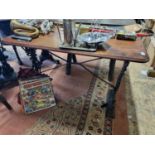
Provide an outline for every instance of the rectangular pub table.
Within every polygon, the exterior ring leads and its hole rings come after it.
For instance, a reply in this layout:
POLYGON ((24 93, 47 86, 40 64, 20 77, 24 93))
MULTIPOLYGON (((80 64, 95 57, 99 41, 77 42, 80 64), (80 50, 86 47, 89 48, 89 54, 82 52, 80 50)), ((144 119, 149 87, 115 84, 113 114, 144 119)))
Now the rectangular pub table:
POLYGON ((99 77, 102 81, 106 82, 109 86, 109 89, 107 94, 107 98, 105 102, 103 100, 103 104, 102 107, 107 109, 106 110, 106 116, 110 118, 114 117, 115 106, 115 102, 116 94, 119 88, 124 74, 130 62, 143 63, 149 62, 149 58, 147 53, 143 45, 143 44, 142 40, 138 39, 135 41, 128 41, 112 39, 107 42, 111 47, 109 50, 105 51, 101 50, 97 50, 96 52, 92 52, 75 50, 61 49, 59 48, 60 42, 58 31, 55 28, 54 31, 49 34, 44 36, 40 35, 38 38, 34 39, 30 42, 16 40, 9 37, 6 37, 1 40, 2 44, 6 45, 12 45, 16 51, 16 46, 19 46, 23 48, 32 61, 33 66, 32 66, 36 71, 40 71, 41 67, 41 61, 37 59, 36 53, 36 49, 40 49, 47 54, 48 53, 57 57, 65 61, 66 61, 66 74, 70 75, 71 71, 71 66, 73 63, 81 66, 86 70, 93 74, 95 77, 96 75, 85 66, 84 67, 84 63, 100 59, 110 59, 109 68, 108 79, 106 80, 99 77), (114 77, 115 64, 117 60, 123 61, 123 64, 119 74, 114 83, 113 77, 114 77), (84 62, 78 62, 76 58, 76 55, 87 56, 89 56, 94 57, 90 60, 88 60, 84 62), (57 52, 66 53, 67 55, 67 60, 61 57, 56 54, 57 52), (53 50, 55 53, 52 53, 53 50))

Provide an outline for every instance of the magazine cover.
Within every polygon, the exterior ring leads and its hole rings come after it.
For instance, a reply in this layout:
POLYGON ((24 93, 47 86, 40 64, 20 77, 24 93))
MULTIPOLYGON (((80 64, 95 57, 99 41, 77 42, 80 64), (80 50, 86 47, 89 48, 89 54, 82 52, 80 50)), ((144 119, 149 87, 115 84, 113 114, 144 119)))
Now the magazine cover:
POLYGON ((25 114, 26 113, 32 113, 41 110, 49 108, 55 106, 56 104, 52 87, 51 82, 49 78, 50 77, 36 77, 34 78, 33 78, 25 80, 19 80, 20 92, 20 96, 21 102, 24 107, 25 114))

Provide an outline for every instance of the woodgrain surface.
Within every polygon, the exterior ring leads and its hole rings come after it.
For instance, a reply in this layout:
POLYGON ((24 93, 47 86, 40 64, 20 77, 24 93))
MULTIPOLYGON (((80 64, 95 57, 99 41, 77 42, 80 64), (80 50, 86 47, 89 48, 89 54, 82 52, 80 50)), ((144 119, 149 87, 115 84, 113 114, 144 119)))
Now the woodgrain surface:
POLYGON ((135 41, 128 41, 112 39, 107 42, 113 48, 109 48, 111 49, 106 51, 102 50, 98 50, 95 52, 90 52, 71 50, 67 50, 61 49, 59 48, 60 42, 59 38, 58 33, 55 28, 55 31, 50 33, 50 34, 42 36, 41 34, 39 37, 40 38, 35 39, 30 42, 20 41, 7 37, 2 39, 2 43, 6 44, 19 46, 26 47, 34 48, 39 49, 46 49, 52 51, 60 52, 65 53, 73 53, 77 55, 83 55, 88 56, 105 58, 110 59, 123 60, 121 61, 128 60, 133 62, 144 63, 150 60, 147 53, 143 45, 142 40, 138 39, 135 41), (145 55, 141 55, 141 51, 143 54, 145 55))

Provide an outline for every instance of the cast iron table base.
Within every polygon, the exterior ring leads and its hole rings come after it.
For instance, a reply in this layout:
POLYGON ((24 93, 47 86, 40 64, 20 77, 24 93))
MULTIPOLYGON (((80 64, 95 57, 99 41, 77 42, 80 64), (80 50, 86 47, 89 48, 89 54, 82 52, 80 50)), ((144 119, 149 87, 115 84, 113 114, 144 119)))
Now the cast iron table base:
MULTIPOLYGON (((40 60, 38 60, 36 52, 36 49, 30 48, 25 47, 24 49, 27 55, 31 57, 30 58, 32 62, 32 67, 35 71, 40 72, 41 72, 41 68, 42 62, 48 58, 53 61, 57 63, 60 61, 53 59, 53 55, 61 59, 66 62, 66 74, 69 75, 71 74, 71 68, 72 64, 76 64, 81 66, 82 67, 87 71, 95 76, 110 86, 109 90, 108 90, 106 102, 103 101, 103 105, 100 107, 105 108, 106 106, 106 117, 113 118, 115 117, 115 101, 116 95, 121 83, 122 79, 127 68, 129 64, 129 61, 124 61, 121 71, 116 81, 115 85, 112 84, 112 82, 114 78, 114 73, 116 60, 115 59, 111 59, 109 65, 109 67, 108 80, 103 79, 94 73, 85 66, 83 64, 88 62, 98 60, 102 58, 97 58, 85 61, 78 63, 76 57, 76 55, 74 54, 69 53, 67 56, 67 60, 53 53, 49 53, 49 51, 47 50, 43 50, 41 55, 40 60)), ((10 110, 12 109, 11 107, 3 97, 2 103, 10 110)), ((13 46, 13 47, 16 53, 17 51, 17 50, 15 46, 13 46)), ((21 62, 19 57, 19 63, 22 64, 22 60, 21 62)), ((18 59, 18 56, 17 57, 18 59)))
MULTIPOLYGON (((7 56, 5 56, 3 52, 4 52, 4 48, 2 47, 0 47, 0 61, 2 65, 1 67, 0 65, 0 75, 4 77, 3 78, 2 80, 1 78, 0 87, 4 85, 6 81, 9 82, 7 81, 12 82, 14 79, 15 81, 16 76, 14 71, 12 67, 7 63, 7 56)), ((3 95, 0 94, 0 103, 1 103, 7 107, 7 109, 12 110, 12 108, 3 95)))
MULTIPOLYGON (((40 55, 40 60, 38 60, 36 52, 36 49, 30 48, 23 48, 28 56, 30 56, 30 58, 32 62, 32 69, 33 69, 38 72, 41 72, 41 66, 43 62, 43 61, 48 59, 58 64, 60 63, 59 60, 54 59, 51 53, 47 50, 42 50, 41 57, 40 55)), ((0 61, 2 64, 2 66, 0 68, 0 74, 4 74, 2 75, 6 76, 6 80, 3 82, 7 81, 7 82, 12 80, 11 76, 16 74, 14 74, 14 70, 7 62, 7 55, 6 57, 3 53, 5 50, 5 48, 1 47, 0 50, 0 61)), ((12 108, 7 101, 1 94, 0 97, 0 102, 6 106, 8 108, 6 109, 12 110, 12 108)), ((17 57, 18 61, 19 64, 22 65, 23 65, 23 64, 22 60, 21 60, 17 50, 17 47, 16 46, 12 46, 15 53, 17 57)))
POLYGON ((12 110, 12 108, 10 104, 9 104, 5 98, 5 97, 0 94, 0 103, 2 103, 8 110, 12 110))
MULTIPOLYGON (((46 50, 42 50, 41 54, 39 58, 39 60, 36 53, 36 49, 32 48, 23 47, 23 48, 25 52, 30 58, 30 59, 32 62, 32 69, 33 69, 38 72, 41 72, 41 68, 43 61, 48 60, 49 60, 57 64, 60 64, 59 60, 54 59, 52 53, 50 51, 46 50)), ((23 64, 23 63, 20 58, 19 59, 17 55, 17 57, 19 62, 19 64, 23 64)), ((14 45, 14 50, 17 51, 16 45, 15 47, 14 45)))
POLYGON ((109 67, 108 80, 103 79, 94 73, 85 66, 83 64, 88 62, 98 60, 104 58, 97 58, 85 61, 78 63, 76 57, 76 55, 74 54, 69 53, 67 56, 67 60, 66 60, 55 54, 54 55, 59 58, 66 62, 66 74, 69 75, 71 74, 71 68, 72 64, 76 64, 81 66, 82 67, 87 71, 98 78, 102 81, 109 85, 110 87, 107 94, 107 98, 106 101, 103 101, 103 105, 100 107, 105 108, 106 108, 106 117, 109 118, 114 118, 115 116, 115 107, 116 95, 121 83, 122 79, 129 64, 129 61, 124 61, 124 63, 120 72, 116 80, 116 82, 114 85, 112 82, 114 78, 114 74, 116 61, 115 59, 111 59, 109 65, 109 67))

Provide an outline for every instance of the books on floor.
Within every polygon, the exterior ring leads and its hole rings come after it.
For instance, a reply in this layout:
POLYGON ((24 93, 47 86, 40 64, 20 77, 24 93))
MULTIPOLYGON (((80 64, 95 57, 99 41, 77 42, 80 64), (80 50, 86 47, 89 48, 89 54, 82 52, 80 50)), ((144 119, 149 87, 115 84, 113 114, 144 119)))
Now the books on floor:
POLYGON ((25 113, 32 113, 41 110, 49 108, 55 106, 56 104, 54 95, 50 78, 45 76, 46 77, 39 76, 35 76, 32 78, 19 80, 20 94, 20 100, 22 105, 23 105, 25 113))

